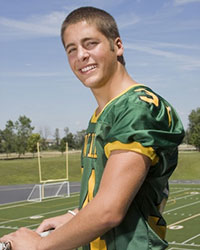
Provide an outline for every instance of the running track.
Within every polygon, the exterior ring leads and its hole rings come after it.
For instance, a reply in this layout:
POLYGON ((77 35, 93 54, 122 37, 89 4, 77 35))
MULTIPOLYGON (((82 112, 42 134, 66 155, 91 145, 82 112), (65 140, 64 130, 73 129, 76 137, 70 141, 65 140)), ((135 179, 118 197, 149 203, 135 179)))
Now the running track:
MULTIPOLYGON (((28 185, 24 185, 6 186, 0 186, 0 204, 5 204, 15 202, 26 201, 30 193, 34 186, 34 184, 26 184, 28 185)), ((70 185, 70 194, 80 192, 80 183, 78 182, 71 182, 70 185)))

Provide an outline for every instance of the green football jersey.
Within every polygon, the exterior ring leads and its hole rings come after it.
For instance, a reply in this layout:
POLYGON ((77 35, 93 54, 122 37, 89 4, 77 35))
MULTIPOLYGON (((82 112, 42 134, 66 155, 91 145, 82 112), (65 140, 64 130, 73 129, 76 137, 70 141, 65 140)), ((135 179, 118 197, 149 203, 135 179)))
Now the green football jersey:
POLYGON ((81 157, 83 174, 82 177, 80 199, 80 208, 84 207, 97 193, 103 172, 110 154, 114 150, 130 150, 148 156, 152 162, 149 172, 144 182, 129 208, 128 212, 120 225, 114 228, 82 249, 89 250, 146 250, 148 249, 159 250, 167 248, 167 243, 165 239, 166 223, 161 214, 160 208, 164 199, 166 199, 166 195, 164 191, 168 185, 168 179, 176 167, 178 158, 178 146, 181 142, 184 136, 184 131, 183 126, 176 112, 169 103, 146 86, 137 84, 132 86, 108 103, 97 117, 95 113, 90 120, 86 135, 81 157))

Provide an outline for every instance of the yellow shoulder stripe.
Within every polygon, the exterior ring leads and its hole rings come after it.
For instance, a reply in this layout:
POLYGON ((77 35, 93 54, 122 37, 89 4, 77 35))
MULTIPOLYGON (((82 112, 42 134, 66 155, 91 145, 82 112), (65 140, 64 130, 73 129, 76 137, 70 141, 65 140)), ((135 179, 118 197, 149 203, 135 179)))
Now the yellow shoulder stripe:
POLYGON ((122 143, 119 141, 114 141, 114 142, 106 144, 104 148, 105 153, 107 158, 109 158, 110 154, 113 150, 124 150, 133 151, 144 155, 150 158, 152 162, 152 165, 154 165, 158 162, 159 158, 156 154, 154 149, 151 147, 147 147, 141 146, 143 145, 138 142, 134 142, 126 144, 122 143))

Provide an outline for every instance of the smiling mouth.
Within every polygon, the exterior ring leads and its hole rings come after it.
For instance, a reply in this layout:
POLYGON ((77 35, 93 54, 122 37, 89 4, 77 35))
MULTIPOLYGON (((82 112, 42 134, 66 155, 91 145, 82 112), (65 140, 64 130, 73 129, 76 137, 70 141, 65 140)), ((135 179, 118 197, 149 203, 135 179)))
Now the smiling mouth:
POLYGON ((87 66, 79 70, 83 73, 86 73, 96 68, 98 66, 94 65, 89 65, 91 66, 87 66))

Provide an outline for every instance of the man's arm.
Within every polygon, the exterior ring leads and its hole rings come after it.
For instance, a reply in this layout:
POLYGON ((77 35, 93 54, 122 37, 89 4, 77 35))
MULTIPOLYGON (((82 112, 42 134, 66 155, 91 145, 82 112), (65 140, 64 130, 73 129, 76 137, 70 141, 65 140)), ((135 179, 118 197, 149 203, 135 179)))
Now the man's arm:
POLYGON ((84 208, 67 224, 57 230, 47 238, 43 238, 40 243, 39 249, 71 249, 87 243, 102 235, 107 231, 116 226, 121 222, 125 215, 131 202, 135 196, 146 176, 150 165, 150 160, 145 156, 129 151, 113 151, 109 158, 103 175, 98 193, 92 201, 84 208))
MULTIPOLYGON (((132 200, 141 186, 147 174, 151 162, 148 157, 142 155, 134 152, 117 150, 112 152, 107 162, 102 178, 98 193, 93 200, 89 202, 87 206, 80 210, 78 214, 72 218, 69 222, 63 225, 46 237, 36 241, 38 243, 35 245, 36 240, 32 242, 36 247, 30 249, 47 250, 53 250, 58 249, 60 250, 73 249, 79 246, 84 245, 107 232, 107 231, 116 226, 122 221, 132 200)), ((23 229, 20 236, 16 238, 19 243, 20 237, 24 244, 21 244, 21 248, 17 247, 13 250, 23 250, 27 249, 25 243, 23 234, 28 234, 27 230, 23 229)), ((15 242, 13 240, 13 246, 15 246, 15 242)))

